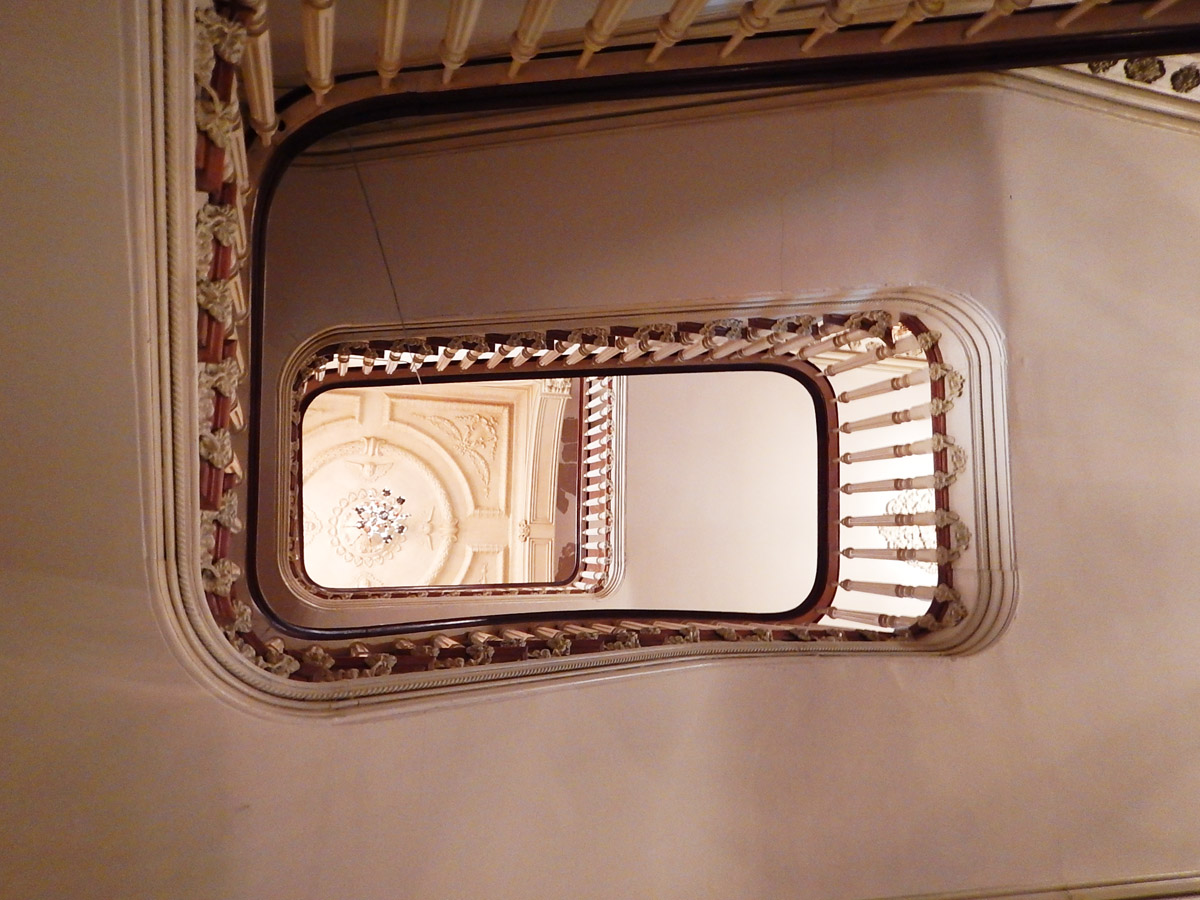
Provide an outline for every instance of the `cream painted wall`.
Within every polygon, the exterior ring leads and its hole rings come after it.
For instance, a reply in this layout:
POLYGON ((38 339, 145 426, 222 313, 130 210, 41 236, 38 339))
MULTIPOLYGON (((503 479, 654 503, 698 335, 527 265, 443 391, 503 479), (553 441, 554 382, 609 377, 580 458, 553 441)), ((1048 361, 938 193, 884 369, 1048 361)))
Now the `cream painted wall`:
POLYGON ((720 372, 653 375, 627 378, 624 449, 624 571, 617 589, 601 602, 607 608, 664 609, 778 612, 798 607, 817 584, 817 441, 813 398, 801 383, 777 371, 720 372))
MULTIPOLYGON (((558 291, 614 304, 612 287, 651 270, 646 298, 918 280, 959 288, 989 305, 1010 336, 1014 497, 1022 589, 1015 626, 989 651, 961 660, 831 658, 721 663, 487 697, 484 701, 340 725, 253 716, 215 699, 172 657, 154 614, 158 550, 149 297, 129 264, 145 251, 136 149, 144 129, 135 89, 148 65, 135 6, 59 2, 3 13, 6 68, 4 162, 5 350, 70 348, 70 365, 10 367, 5 395, 5 531, 0 577, 3 698, 0 895, 45 898, 327 896, 523 896, 542 889, 579 897, 858 898, 1013 883, 1047 884, 1195 869, 1200 778, 1195 546, 1197 406, 1200 183, 1190 178, 1198 137, 992 88, 839 107, 801 116, 789 139, 763 144, 757 129, 737 133, 740 177, 718 184, 689 178, 686 225, 651 218, 640 237, 606 247, 607 265, 566 267, 558 291)), ((643 136, 605 165, 631 181, 661 145, 643 136)), ((601 218, 612 212, 591 185, 552 184, 545 198, 587 196, 601 218)))

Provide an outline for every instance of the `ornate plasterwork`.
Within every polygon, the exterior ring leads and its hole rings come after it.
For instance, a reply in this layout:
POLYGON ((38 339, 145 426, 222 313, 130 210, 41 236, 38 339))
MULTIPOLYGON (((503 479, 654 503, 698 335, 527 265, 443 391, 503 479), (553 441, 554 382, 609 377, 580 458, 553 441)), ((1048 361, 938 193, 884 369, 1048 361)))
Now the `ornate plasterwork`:
POLYGON ((1200 102, 1200 55, 1176 55, 1159 57, 1149 56, 1102 60, 1068 66, 1072 70, 1142 89, 1200 102))
MULTIPOLYGON (((559 464, 560 431, 568 425, 578 430, 577 412, 565 408, 575 388, 567 378, 546 391, 543 381, 520 379, 492 383, 484 390, 427 380, 424 384, 371 387, 370 377, 387 378, 387 367, 376 366, 369 343, 344 352, 341 347, 309 359, 291 397, 296 409, 306 407, 297 439, 290 444, 301 491, 287 490, 281 500, 290 521, 297 522, 285 555, 301 592, 321 607, 358 602, 398 602, 413 598, 465 596, 602 596, 615 586, 614 554, 591 555, 586 565, 570 564, 562 577, 533 563, 547 560, 515 546, 551 540, 554 559, 568 552, 577 561, 580 520, 556 522, 555 489, 564 476, 576 482, 566 486, 570 502, 560 504, 566 514, 578 517, 579 459, 559 464), (412 537, 424 538, 437 556, 437 565, 421 569, 405 566, 402 552, 392 550, 382 566, 372 567, 371 597, 347 596, 340 591, 367 586, 356 572, 344 571, 335 579, 316 576, 330 567, 311 563, 328 539, 316 531, 300 504, 312 511, 314 489, 329 491, 313 481, 334 476, 336 485, 363 484, 366 469, 412 497, 412 537), (364 380, 320 393, 308 403, 309 392, 358 371, 364 380), (356 434, 357 439, 328 446, 326 435, 356 434), (328 468, 334 459, 356 468, 353 474, 328 468), (436 503, 420 486, 438 484, 436 503), (571 536, 569 545, 554 539, 564 528, 571 536)), ((607 398, 593 424, 615 432, 619 403, 607 379, 589 378, 580 383, 594 387, 593 399, 607 398)), ((615 509, 618 480, 611 473, 591 486, 589 514, 615 509)), ((610 448, 595 458, 585 472, 604 473, 611 468, 610 448)), ((618 524, 610 521, 604 527, 616 534, 618 524)), ((420 342, 426 355, 434 352, 427 342, 420 342)), ((424 547, 408 555, 421 556, 424 547)))
POLYGON ((496 417, 475 413, 467 413, 451 417, 439 416, 425 416, 426 420, 451 439, 455 449, 469 460, 482 481, 485 494, 491 494, 491 478, 498 438, 496 417))
MULTIPOLYGON (((466 545, 506 545, 519 539, 521 522, 537 532, 536 540, 550 540, 555 558, 568 537, 574 552, 579 528, 577 502, 563 503, 563 522, 552 505, 557 487, 565 490, 569 500, 578 497, 578 433, 569 436, 575 455, 568 465, 555 465, 564 447, 564 429, 578 429, 579 394, 567 378, 564 391, 546 392, 540 380, 516 379, 476 386, 463 382, 347 387, 323 391, 306 403, 300 421, 300 497, 285 497, 289 517, 302 519, 288 558, 303 561, 292 569, 310 596, 337 602, 343 599, 329 591, 374 587, 373 598, 398 600, 415 592, 427 597, 432 587, 449 594, 467 588, 496 593, 473 584, 482 579, 466 545), (365 492, 385 487, 406 498, 406 532, 394 541, 363 554, 354 513, 365 492)), ((509 552, 491 561, 488 579, 502 586, 569 580, 556 578, 545 549, 539 554, 509 552)), ((604 587, 603 579, 578 588, 589 594, 604 587)))

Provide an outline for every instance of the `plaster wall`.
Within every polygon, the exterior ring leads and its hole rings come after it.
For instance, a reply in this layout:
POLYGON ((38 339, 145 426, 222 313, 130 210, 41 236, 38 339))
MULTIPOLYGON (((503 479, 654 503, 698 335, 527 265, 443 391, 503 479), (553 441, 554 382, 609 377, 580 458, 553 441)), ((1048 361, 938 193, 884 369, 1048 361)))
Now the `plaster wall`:
MULTIPOLYGON (((968 658, 824 658, 697 665, 490 696, 484 701, 339 724, 257 717, 223 704, 189 677, 162 637, 152 597, 162 586, 158 543, 155 346, 147 284, 136 273, 146 250, 141 98, 149 59, 139 5, 71 5, 60 0, 4 13, 5 120, 23 125, 4 139, 4 348, 9 359, 36 357, 7 371, 0 675, 3 712, 0 895, 38 897, 451 896, 479 891, 514 898, 551 883, 574 896, 860 898, 1014 883, 1049 884, 1195 869, 1200 781, 1195 545, 1197 412, 1200 183, 1190 178, 1198 136, 992 87, 851 103, 802 114, 786 139, 750 129, 712 143, 677 140, 686 160, 726 152, 742 165, 718 180, 705 165, 670 183, 684 193, 595 258, 556 268, 555 305, 628 303, 630 281, 643 300, 887 282, 932 282, 965 291, 987 305, 1009 334, 1013 487, 1022 588, 1015 625, 992 649, 968 658), (70 364, 42 365, 50 347, 70 354, 70 364)), ((546 242, 573 209, 618 216, 618 196, 545 172, 546 242)), ((617 182, 656 192, 638 173, 672 142, 640 136, 606 161, 617 182)), ((546 261, 536 247, 519 254, 498 226, 472 253, 535 269, 546 261)), ((465 315, 534 305, 519 284, 484 305, 472 287, 454 307, 465 315)), ((445 200, 463 206, 486 185, 467 178, 445 200)), ((440 312, 430 298, 412 314, 440 312)))

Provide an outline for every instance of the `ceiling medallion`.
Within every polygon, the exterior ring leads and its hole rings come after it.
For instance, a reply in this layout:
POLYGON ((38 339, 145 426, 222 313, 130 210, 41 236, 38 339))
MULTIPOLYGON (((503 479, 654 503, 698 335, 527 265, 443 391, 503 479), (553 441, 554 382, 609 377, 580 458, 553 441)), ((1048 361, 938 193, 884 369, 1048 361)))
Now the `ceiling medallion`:
POLYGON ((390 544, 392 540, 402 534, 407 528, 400 520, 409 518, 409 514, 401 512, 406 499, 399 496, 393 496, 391 490, 386 488, 379 491, 368 489, 363 505, 353 508, 357 517, 357 528, 363 532, 363 538, 370 544, 390 544))
POLYGON ((333 543, 339 554, 357 564, 369 566, 391 557, 403 542, 406 526, 403 521, 411 516, 402 510, 406 500, 389 489, 366 488, 352 493, 340 502, 331 523, 334 534, 333 543))

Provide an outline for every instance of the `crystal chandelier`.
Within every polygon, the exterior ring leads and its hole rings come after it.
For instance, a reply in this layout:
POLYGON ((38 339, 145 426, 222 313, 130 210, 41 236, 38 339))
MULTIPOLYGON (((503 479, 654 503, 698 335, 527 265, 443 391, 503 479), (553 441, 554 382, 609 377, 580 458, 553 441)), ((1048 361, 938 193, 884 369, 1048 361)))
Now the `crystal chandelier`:
POLYGON ((387 545, 404 533, 406 528, 402 520, 409 518, 409 514, 403 512, 404 498, 393 494, 389 488, 379 490, 371 489, 367 491, 362 503, 354 507, 357 518, 356 527, 362 534, 362 539, 371 546, 387 545))

